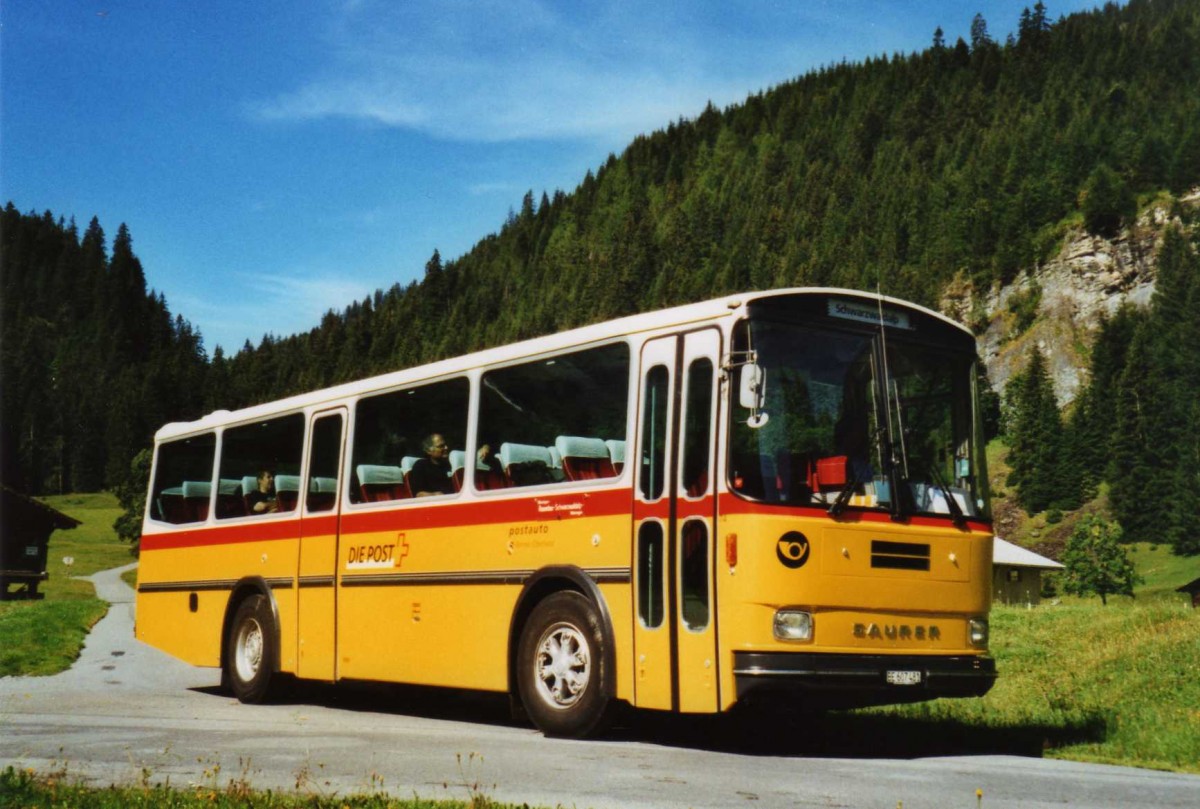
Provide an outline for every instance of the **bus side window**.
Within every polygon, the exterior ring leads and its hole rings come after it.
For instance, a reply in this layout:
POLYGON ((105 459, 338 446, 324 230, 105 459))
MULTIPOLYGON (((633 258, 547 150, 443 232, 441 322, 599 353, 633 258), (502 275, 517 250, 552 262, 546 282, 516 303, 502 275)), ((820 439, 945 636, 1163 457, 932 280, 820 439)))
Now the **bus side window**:
POLYGON ((364 398, 356 404, 352 455, 347 468, 355 472, 349 494, 352 503, 389 501, 412 498, 420 492, 413 490, 414 468, 427 493, 449 495, 457 492, 456 472, 450 457, 458 458, 465 450, 469 397, 469 383, 466 378, 458 377, 442 381, 364 398), (437 449, 429 452, 427 444, 437 449))
POLYGON ((480 445, 498 451, 499 469, 477 468, 474 477, 476 490, 497 488, 496 477, 500 475, 502 486, 527 486, 616 479, 624 465, 630 365, 629 345, 621 342, 488 371, 482 376, 478 431, 480 445))
POLYGON ((654 502, 664 494, 665 479, 667 418, 669 405, 669 373, 665 365, 656 365, 646 372, 643 395, 644 400, 641 445, 641 465, 640 488, 643 499, 654 502))
POLYGON ((306 496, 306 504, 309 512, 320 512, 333 510, 336 504, 343 418, 339 413, 318 418, 314 423, 311 444, 309 479, 306 496))
POLYGON ((230 489, 229 494, 219 494, 217 518, 221 519, 289 512, 296 508, 299 495, 299 480, 305 421, 303 414, 297 413, 273 419, 230 428, 223 433, 219 475, 223 487, 230 489), (235 491, 231 485, 239 481, 241 486, 235 491))
POLYGON ((207 518, 208 501, 211 485, 215 437, 212 432, 201 435, 161 444, 158 448, 155 477, 148 508, 150 519, 176 524, 199 522, 207 518))
POLYGON ((683 441, 682 480, 682 490, 691 498, 701 497, 708 492, 710 484, 709 477, 710 446, 712 433, 713 363, 707 358, 699 358, 692 362, 687 370, 683 441))
POLYGON ((638 617, 644 627, 656 628, 662 625, 665 612, 664 544, 663 525, 655 520, 645 520, 638 530, 638 555, 637 585, 638 593, 638 617))

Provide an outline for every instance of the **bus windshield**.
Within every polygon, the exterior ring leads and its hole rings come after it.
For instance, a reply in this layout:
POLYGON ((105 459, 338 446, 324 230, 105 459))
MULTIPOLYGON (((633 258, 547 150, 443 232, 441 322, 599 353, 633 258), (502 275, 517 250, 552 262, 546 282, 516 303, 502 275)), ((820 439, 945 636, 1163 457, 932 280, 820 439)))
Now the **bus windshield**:
POLYGON ((772 503, 823 508, 835 516, 852 509, 882 509, 900 520, 914 514, 948 516, 959 522, 967 518, 989 518, 983 448, 974 397, 975 358, 971 352, 920 342, 899 330, 840 329, 761 319, 742 324, 733 348, 753 361, 763 381, 760 412, 753 418, 735 399, 732 416, 729 486, 746 498, 772 503))

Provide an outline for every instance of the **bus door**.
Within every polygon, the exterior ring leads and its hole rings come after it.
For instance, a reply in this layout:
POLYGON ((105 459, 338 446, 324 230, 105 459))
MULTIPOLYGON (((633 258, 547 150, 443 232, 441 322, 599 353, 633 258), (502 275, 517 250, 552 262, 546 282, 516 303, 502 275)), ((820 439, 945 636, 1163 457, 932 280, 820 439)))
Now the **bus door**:
POLYGON ((312 418, 307 479, 304 489, 304 508, 302 514, 298 580, 298 650, 297 673, 299 677, 329 680, 336 680, 336 574, 342 475, 346 417, 346 409, 339 409, 315 414, 312 418))
POLYGON ((715 438, 720 334, 715 328, 649 341, 644 347, 641 360, 637 478, 634 497, 635 661, 635 703, 641 707, 705 713, 717 710, 719 704, 714 592, 715 438))

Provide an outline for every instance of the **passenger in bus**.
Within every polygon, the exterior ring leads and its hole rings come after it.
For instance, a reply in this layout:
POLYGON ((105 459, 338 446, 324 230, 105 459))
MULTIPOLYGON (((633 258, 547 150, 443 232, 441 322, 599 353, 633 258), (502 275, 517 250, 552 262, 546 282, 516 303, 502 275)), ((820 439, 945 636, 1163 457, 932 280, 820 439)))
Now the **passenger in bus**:
POLYGON ((492 451, 490 443, 482 443, 479 447, 477 454, 477 469, 481 470, 486 469, 498 474, 502 474, 502 468, 498 457, 492 451))
POLYGON ((415 463, 409 473, 409 487, 415 497, 420 497, 453 493, 454 489, 449 460, 449 447, 441 434, 434 433, 426 437, 422 443, 426 456, 415 463))
POLYGON ((252 514, 263 514, 275 512, 279 507, 274 488, 274 473, 269 469, 261 469, 257 476, 257 488, 249 493, 246 497, 247 506, 252 514))

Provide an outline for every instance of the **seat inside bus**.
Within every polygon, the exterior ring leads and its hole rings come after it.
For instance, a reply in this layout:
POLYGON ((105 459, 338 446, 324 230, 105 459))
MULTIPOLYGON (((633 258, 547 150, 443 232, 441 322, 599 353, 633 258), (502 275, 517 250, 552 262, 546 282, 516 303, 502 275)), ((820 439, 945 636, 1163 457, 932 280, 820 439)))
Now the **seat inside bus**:
POLYGON ((400 466, 372 465, 363 464, 358 466, 356 470, 362 502, 376 502, 408 498, 408 490, 405 483, 404 474, 400 466))
POLYGON ((562 459, 563 469, 568 480, 576 481, 615 477, 617 473, 611 457, 609 448, 604 441, 598 438, 571 436, 557 436, 555 446, 562 459))
POLYGON ((508 485, 515 486, 527 486, 553 482, 551 471, 553 462, 548 448, 544 446, 505 442, 501 445, 500 454, 501 465, 508 485))

